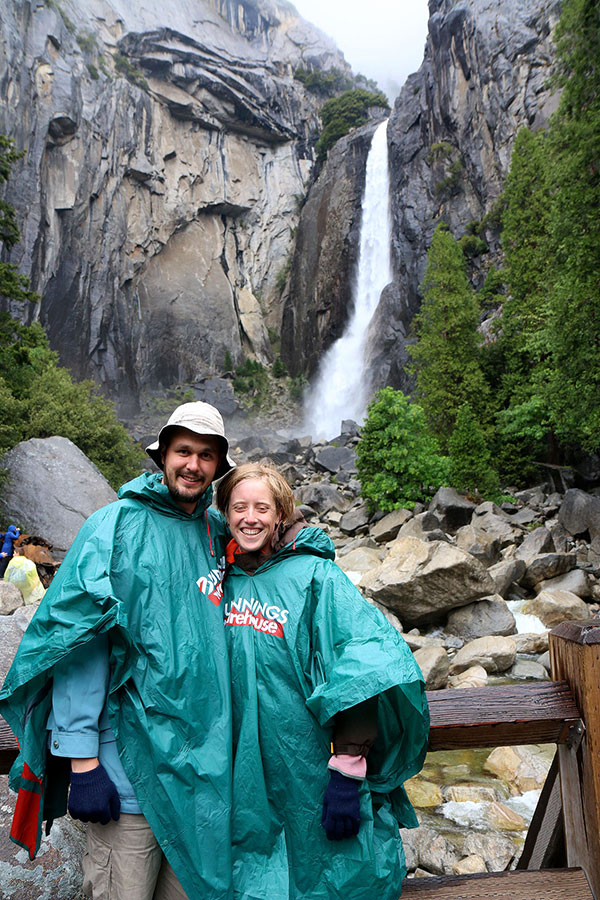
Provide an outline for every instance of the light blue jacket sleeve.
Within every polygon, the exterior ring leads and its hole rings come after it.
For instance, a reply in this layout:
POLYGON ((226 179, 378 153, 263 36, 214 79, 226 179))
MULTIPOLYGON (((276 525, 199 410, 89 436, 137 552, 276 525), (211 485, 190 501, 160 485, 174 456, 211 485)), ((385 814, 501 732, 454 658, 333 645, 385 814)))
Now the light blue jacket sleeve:
POLYGON ((109 737, 106 732, 109 727, 106 706, 109 681, 109 655, 107 634, 102 634, 70 653, 54 667, 52 709, 47 726, 50 731, 50 748, 53 755, 74 758, 98 757, 101 731, 103 740, 115 738, 111 733, 109 737))

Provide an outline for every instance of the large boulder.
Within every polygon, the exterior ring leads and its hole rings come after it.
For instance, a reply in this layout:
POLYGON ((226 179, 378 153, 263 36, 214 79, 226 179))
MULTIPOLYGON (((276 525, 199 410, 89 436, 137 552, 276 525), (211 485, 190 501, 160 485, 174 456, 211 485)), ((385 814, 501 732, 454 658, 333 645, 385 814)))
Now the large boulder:
POLYGON ((462 606, 494 592, 493 583, 482 564, 462 550, 442 541, 426 542, 413 537, 399 538, 390 545, 388 554, 380 566, 365 575, 360 583, 366 594, 396 612, 402 622, 417 625, 441 620, 449 610, 462 606))
POLYGON ((65 550, 69 548, 80 528, 91 513, 117 499, 116 493, 95 465, 69 440, 63 437, 56 436, 42 439, 34 438, 17 444, 3 459, 2 465, 9 473, 1 503, 5 519, 19 523, 25 530, 43 537, 57 549, 65 550))
POLYGON ((495 536, 482 529, 478 528, 473 524, 468 524, 459 528, 456 532, 455 537, 456 545, 478 559, 486 566, 495 563, 498 558, 500 549, 500 542, 495 536))
POLYGON ((504 599, 499 594, 495 594, 450 612, 445 631, 457 635, 467 642, 489 635, 513 635, 516 631, 516 625, 514 617, 504 599))
POLYGON ((413 513, 409 510, 403 508, 399 508, 384 516, 371 529, 371 536, 379 543, 384 543, 396 538, 401 527, 412 517, 413 513))
POLYGON ((494 582, 496 592, 503 597, 506 597, 512 585, 519 582, 525 573, 526 567, 525 562, 520 559, 513 559, 509 560, 503 560, 488 569, 488 573, 494 582))
POLYGON ((325 513, 333 509, 343 512, 347 508, 348 503, 339 489, 327 482, 312 482, 300 489, 299 493, 299 497, 302 503, 311 507, 320 514, 325 513))
POLYGON ((526 561, 542 554, 555 551, 554 541, 551 533, 546 527, 542 527, 536 528, 527 535, 515 553, 515 557, 526 561))
POLYGON ((24 605, 23 597, 18 587, 10 582, 2 580, 0 580, 0 616, 7 616, 11 614, 20 607, 24 605))
POLYGON ((579 489, 573 488, 566 491, 559 512, 559 522, 567 532, 574 536, 588 532, 591 539, 600 534, 600 498, 589 494, 579 489))
POLYGON ((579 568, 575 568, 564 574, 540 582, 533 587, 536 593, 546 590, 566 590, 584 599, 591 599, 593 595, 593 585, 590 575, 585 571, 579 568))
POLYGON ((521 584, 527 588, 534 588, 540 581, 551 579, 564 574, 575 568, 577 564, 577 558, 574 554, 566 553, 550 553, 531 558, 527 561, 525 573, 521 580, 521 584))
POLYGON ((459 528, 470 523, 476 505, 451 487, 440 487, 430 503, 429 510, 435 513, 443 528, 446 532, 453 533, 459 528))
POLYGON ((435 690, 447 687, 449 668, 449 661, 447 652, 443 647, 425 646, 414 653, 415 659, 423 675, 425 682, 426 690, 435 690))
POLYGON ((541 591, 535 598, 528 601, 523 608, 523 612, 537 616, 547 627, 551 628, 566 620, 576 621, 589 618, 591 614, 588 606, 581 598, 567 590, 554 589, 541 591))
POLYGON ((511 637, 503 636, 486 636, 471 641, 458 651, 450 666, 450 674, 458 674, 473 666, 481 665, 489 674, 504 672, 512 666, 516 657, 516 643, 511 637))

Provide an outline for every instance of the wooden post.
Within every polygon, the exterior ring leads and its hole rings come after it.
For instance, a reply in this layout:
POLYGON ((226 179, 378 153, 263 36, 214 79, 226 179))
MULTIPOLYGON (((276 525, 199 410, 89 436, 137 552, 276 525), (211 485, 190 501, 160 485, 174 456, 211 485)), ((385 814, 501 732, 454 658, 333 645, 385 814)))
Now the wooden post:
POLYGON ((550 633, 550 654, 552 675, 554 679, 568 682, 585 727, 581 735, 573 725, 568 743, 558 748, 568 866, 580 866, 584 869, 596 900, 600 900, 600 619, 581 622, 563 622, 550 633))

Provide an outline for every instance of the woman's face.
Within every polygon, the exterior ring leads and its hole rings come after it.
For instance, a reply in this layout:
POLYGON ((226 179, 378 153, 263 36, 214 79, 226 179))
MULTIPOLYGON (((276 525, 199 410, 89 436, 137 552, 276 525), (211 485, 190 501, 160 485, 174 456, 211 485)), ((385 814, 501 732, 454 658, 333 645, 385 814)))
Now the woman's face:
POLYGON ((227 518, 231 534, 243 551, 256 551, 270 545, 271 538, 280 520, 271 491, 265 482, 260 479, 247 479, 238 483, 232 490, 229 503, 227 518))

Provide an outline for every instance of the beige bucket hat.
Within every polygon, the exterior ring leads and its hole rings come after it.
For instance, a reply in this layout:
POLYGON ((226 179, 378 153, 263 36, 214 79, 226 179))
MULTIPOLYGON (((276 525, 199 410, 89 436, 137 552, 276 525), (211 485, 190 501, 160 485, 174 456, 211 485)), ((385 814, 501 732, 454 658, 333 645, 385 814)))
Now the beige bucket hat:
POLYGON ((163 467, 160 449, 161 442, 166 444, 169 431, 177 427, 186 429, 198 435, 212 435, 218 438, 223 451, 223 455, 215 475, 215 480, 221 478, 236 465, 229 455, 229 445, 225 436, 223 419, 219 411, 213 406, 204 402, 196 401, 182 404, 175 409, 168 421, 159 432, 157 440, 146 447, 146 452, 161 470, 163 467))

